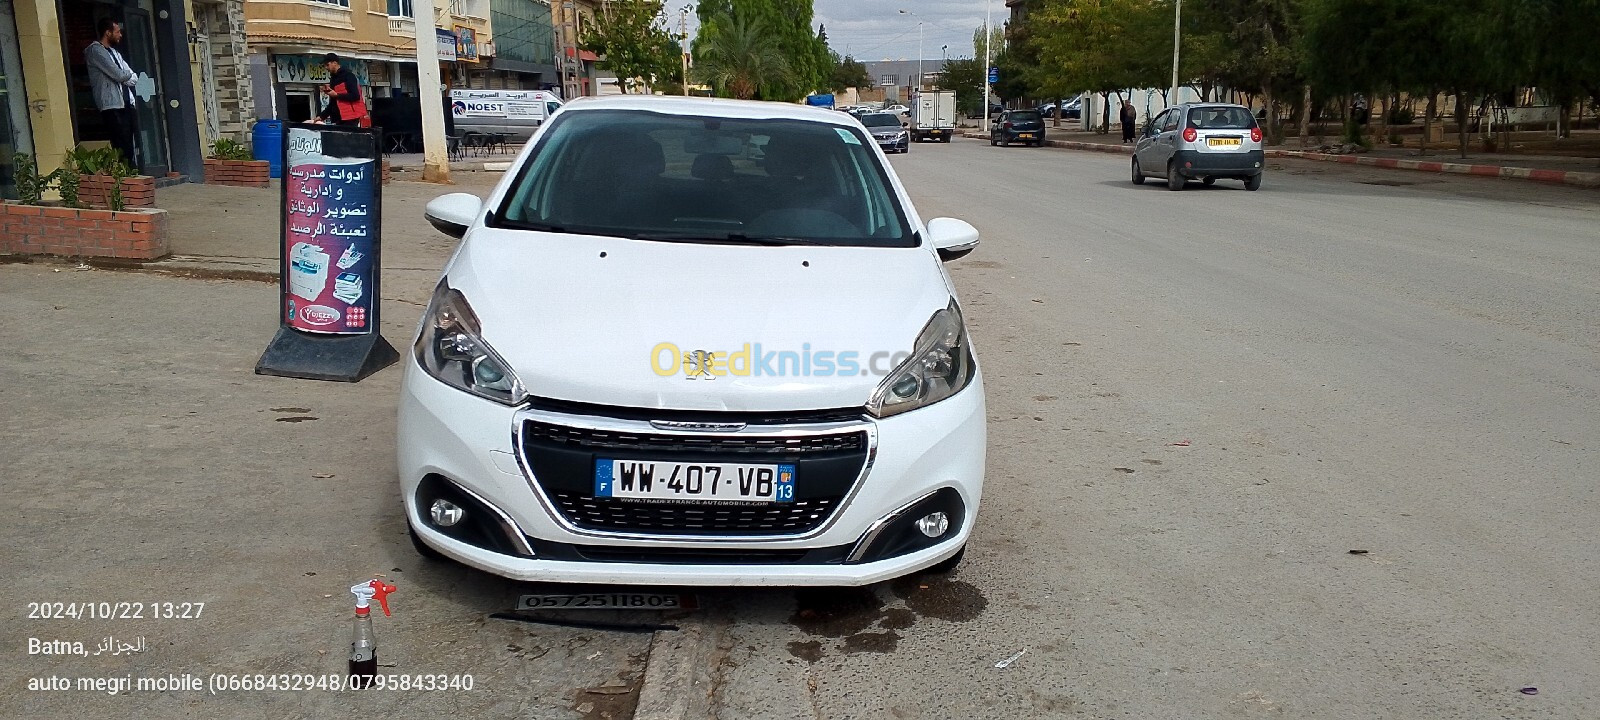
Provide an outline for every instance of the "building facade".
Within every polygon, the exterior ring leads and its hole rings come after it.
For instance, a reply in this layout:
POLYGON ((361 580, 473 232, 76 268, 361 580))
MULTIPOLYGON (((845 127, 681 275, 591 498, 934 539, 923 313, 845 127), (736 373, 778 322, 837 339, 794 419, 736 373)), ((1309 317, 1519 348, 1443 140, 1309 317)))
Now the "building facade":
POLYGON ((206 129, 225 121, 220 95, 209 98, 206 90, 216 66, 238 63, 234 43, 209 41, 218 35, 212 18, 227 16, 230 0, 214 3, 185 0, 0 0, 0 196, 15 196, 15 154, 24 152, 35 157, 42 172, 53 171, 72 148, 108 146, 110 135, 93 100, 83 51, 97 39, 95 28, 100 19, 110 18, 123 24, 124 37, 118 49, 136 75, 136 164, 143 174, 200 176, 206 129))

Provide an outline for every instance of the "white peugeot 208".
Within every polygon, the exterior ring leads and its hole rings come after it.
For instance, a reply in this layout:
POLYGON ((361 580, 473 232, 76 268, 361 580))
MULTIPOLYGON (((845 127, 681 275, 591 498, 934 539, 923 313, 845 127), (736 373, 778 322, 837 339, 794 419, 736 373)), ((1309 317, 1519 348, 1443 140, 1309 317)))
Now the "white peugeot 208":
POLYGON ((443 271, 406 363, 398 426, 398 464, 404 506, 417 549, 516 580, 677 585, 861 585, 960 562, 977 513, 985 467, 985 404, 981 377, 950 278, 941 265, 975 249, 979 233, 965 221, 943 218, 924 222, 872 137, 849 115, 781 103, 627 96, 574 101, 541 127, 488 199, 455 193, 430 201, 424 214, 436 228, 464 240, 443 271))

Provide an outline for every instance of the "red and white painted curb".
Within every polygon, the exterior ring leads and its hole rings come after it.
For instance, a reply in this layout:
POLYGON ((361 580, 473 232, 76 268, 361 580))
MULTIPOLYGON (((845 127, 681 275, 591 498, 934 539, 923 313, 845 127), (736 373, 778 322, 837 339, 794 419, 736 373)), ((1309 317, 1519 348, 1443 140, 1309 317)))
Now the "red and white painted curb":
MULTIPOLYGON (((1577 172, 1490 165, 1429 161, 1355 155, 1336 155, 1313 152, 1267 149, 1264 154, 1270 158, 1291 158, 1427 172, 1459 174, 1527 180, 1584 187, 1600 187, 1600 172, 1577 172)), ((1126 144, 1118 145, 1073 141, 1047 140, 1046 145, 1059 148, 1120 154, 1131 154, 1131 146, 1126 144)), ((988 136, 967 132, 966 137, 985 140, 988 136)))

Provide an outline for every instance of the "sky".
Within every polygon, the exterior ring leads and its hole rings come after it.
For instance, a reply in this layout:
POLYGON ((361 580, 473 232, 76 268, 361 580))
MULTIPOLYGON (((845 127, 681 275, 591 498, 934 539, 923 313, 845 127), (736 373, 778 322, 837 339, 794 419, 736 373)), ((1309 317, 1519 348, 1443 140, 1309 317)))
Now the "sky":
POLYGON ((941 60, 947 51, 949 57, 973 57, 973 33, 984 23, 986 7, 992 1, 994 24, 999 27, 1009 16, 1003 0, 814 0, 814 24, 825 24, 830 44, 841 56, 848 54, 862 61, 897 60, 916 60, 918 52, 918 21, 922 21, 922 59, 941 60), (916 15, 900 14, 899 9, 916 15))

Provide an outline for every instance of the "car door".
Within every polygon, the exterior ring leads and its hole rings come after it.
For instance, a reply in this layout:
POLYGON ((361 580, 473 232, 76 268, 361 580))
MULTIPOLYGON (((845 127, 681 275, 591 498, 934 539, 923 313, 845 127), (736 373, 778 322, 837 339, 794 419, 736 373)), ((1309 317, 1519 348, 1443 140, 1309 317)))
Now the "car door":
POLYGON ((1007 120, 1008 116, 1007 112, 1001 112, 991 124, 991 136, 996 139, 1002 137, 1004 124, 1007 120))
POLYGON ((1152 144, 1152 155, 1150 167, 1160 172, 1165 173, 1169 161, 1174 157, 1179 136, 1178 128, 1180 124, 1179 119, 1184 113, 1183 108, 1173 108, 1163 113, 1161 124, 1157 127, 1158 133, 1152 144))
POLYGON ((1157 162, 1154 147, 1161 126, 1170 110, 1162 113, 1148 123, 1136 138, 1135 154, 1141 166, 1145 171, 1162 169, 1163 164, 1157 162))

